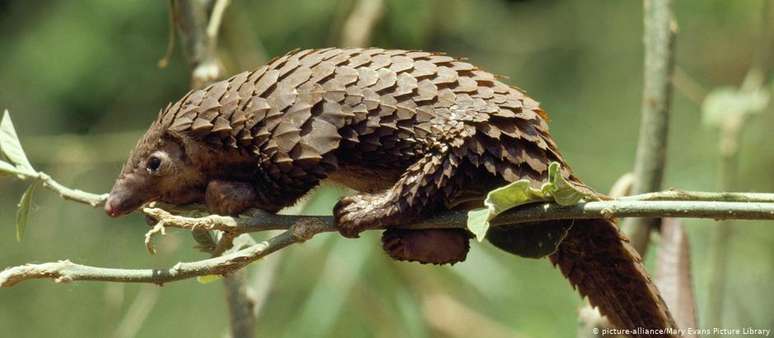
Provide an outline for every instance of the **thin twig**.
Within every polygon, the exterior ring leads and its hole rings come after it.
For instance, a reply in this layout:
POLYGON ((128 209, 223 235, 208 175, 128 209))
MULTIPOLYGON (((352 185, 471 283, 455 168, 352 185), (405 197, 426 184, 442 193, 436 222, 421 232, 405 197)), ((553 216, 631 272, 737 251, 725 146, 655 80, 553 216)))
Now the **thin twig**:
MULTIPOLYGON (((643 97, 642 101, 640 131, 634 167, 635 178, 632 193, 637 194, 660 190, 665 166, 669 115, 671 100, 674 57, 674 45, 676 26, 672 12, 672 0, 644 0, 644 38, 645 52, 643 97)), ((646 251, 651 229, 658 223, 658 219, 630 219, 624 225, 635 248, 643 255, 646 251)))
POLYGON ((223 275, 237 270, 262 257, 293 244, 305 241, 326 228, 313 221, 304 221, 296 224, 288 230, 268 240, 234 252, 229 254, 193 262, 181 262, 168 269, 119 269, 88 266, 74 263, 68 260, 39 264, 28 264, 7 269, 0 273, 0 287, 10 287, 22 281, 33 279, 51 279, 59 283, 75 281, 102 281, 132 283, 151 283, 160 285, 169 282, 207 275, 223 275))
POLYGON ((447 336, 454 337, 522 338, 531 337, 523 333, 514 331, 514 329, 501 324, 495 320, 484 315, 464 305, 455 299, 445 294, 438 293, 423 297, 422 302, 422 311, 424 319, 435 329, 447 336))
POLYGON ((168 36, 167 47, 163 56, 158 62, 157 65, 160 68, 166 68, 172 55, 174 51, 175 41, 175 11, 174 0, 168 0, 168 23, 169 21, 168 36))
POLYGON ((378 22, 382 16, 384 11, 384 5, 383 0, 358 0, 353 10, 345 22, 341 38, 343 47, 366 47, 370 40, 370 37, 374 27, 378 22))
POLYGON ((95 194, 67 187, 56 181, 51 177, 45 173, 41 172, 28 172, 20 171, 15 173, 18 178, 22 180, 38 180, 42 183, 44 187, 55 192, 64 199, 73 201, 89 205, 93 207, 101 206, 107 198, 109 194, 95 194))
POLYGON ((224 278, 223 280, 229 313, 230 327, 233 336, 237 337, 237 334, 254 336, 256 318, 255 315, 255 301, 248 293, 246 273, 242 272, 230 275, 231 278, 224 278))
POLYGON ((215 45, 217 45, 218 31, 219 33, 224 12, 230 3, 230 0, 217 0, 214 4, 210 15, 206 30, 207 36, 212 42, 215 45))
POLYGON ((134 301, 130 306, 126 314, 119 324, 117 328, 113 334, 113 338, 130 338, 135 337, 137 333, 140 329, 158 300, 160 292, 158 288, 153 286, 146 286, 141 288, 136 296, 134 301))
POLYGON ((251 273, 251 278, 249 279, 249 283, 252 287, 254 304, 253 305, 253 312, 256 318, 259 318, 269 298, 270 293, 272 292, 275 279, 278 275, 277 271, 278 271, 284 256, 283 252, 277 252, 277 253, 266 259, 251 273))
POLYGON ((217 45, 217 28, 210 28, 210 19, 214 17, 218 22, 228 0, 218 0, 219 4, 204 0, 175 0, 174 4, 176 25, 181 38, 185 54, 191 66, 191 88, 199 88, 221 77, 223 73, 222 65, 218 59, 216 51, 217 45), (215 7, 221 8, 219 13, 211 13, 215 7))
POLYGON ((646 201, 670 200, 699 201, 713 201, 736 202, 755 202, 774 203, 774 193, 759 193, 737 192, 713 192, 687 191, 672 189, 673 190, 639 194, 640 195, 625 196, 618 198, 621 200, 646 201))

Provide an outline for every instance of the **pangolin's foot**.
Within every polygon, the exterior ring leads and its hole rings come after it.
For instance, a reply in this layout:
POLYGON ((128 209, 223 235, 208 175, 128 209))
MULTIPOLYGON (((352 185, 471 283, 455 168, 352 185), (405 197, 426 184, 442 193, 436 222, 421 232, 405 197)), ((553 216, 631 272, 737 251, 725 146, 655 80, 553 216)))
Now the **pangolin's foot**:
POLYGON ((342 198, 334 208, 334 215, 339 231, 343 236, 351 238, 358 238, 361 231, 385 227, 390 226, 395 214, 395 208, 390 204, 385 203, 386 198, 385 194, 360 194, 342 198))
POLYGON ((469 250, 469 234, 464 229, 420 229, 414 230, 393 228, 385 231, 382 236, 382 247, 388 255, 397 260, 418 262, 424 264, 428 263, 435 264, 453 264, 464 260, 469 250))

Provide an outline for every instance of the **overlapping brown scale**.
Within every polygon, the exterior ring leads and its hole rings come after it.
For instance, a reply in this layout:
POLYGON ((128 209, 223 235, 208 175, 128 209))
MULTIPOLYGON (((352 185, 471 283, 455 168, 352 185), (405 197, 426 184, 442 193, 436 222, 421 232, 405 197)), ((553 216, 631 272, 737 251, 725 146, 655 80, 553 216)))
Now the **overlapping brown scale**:
POLYGON ((371 68, 357 68, 358 77, 356 86, 360 88, 364 88, 372 86, 376 84, 379 80, 379 73, 375 70, 371 68))
POLYGON ((324 60, 324 53, 332 50, 335 48, 328 48, 322 49, 314 50, 305 56, 300 62, 302 66, 309 68, 315 67, 324 60))
MULTIPOLYGON (((499 132, 515 140, 523 139, 523 132, 521 131, 513 118, 502 118, 497 116, 493 116, 489 121, 490 128, 498 128, 499 132)), ((485 127, 478 127, 481 128, 487 128, 485 127)))
POLYGON ((539 148, 532 144, 525 144, 524 148, 527 154, 526 158, 526 162, 532 170, 538 173, 542 173, 546 171, 548 166, 548 158, 545 151, 539 148))
POLYGON ((281 112, 285 111, 289 107, 295 102, 298 94, 297 88, 289 86, 283 82, 282 82, 277 85, 277 89, 269 95, 267 99, 270 106, 274 109, 281 112))
POLYGON ((405 52, 406 56, 416 60, 421 59, 426 59, 430 58, 433 54, 429 52, 413 50, 411 51, 407 51, 405 52))
POLYGON ((199 89, 191 91, 186 97, 185 97, 180 101, 182 101, 184 106, 190 106, 188 105, 198 106, 201 102, 202 101, 206 91, 199 89))
POLYGON ((436 77, 432 80, 434 84, 438 85, 447 84, 452 84, 457 82, 458 75, 456 71, 448 67, 442 66, 437 67, 436 73, 436 77))
POLYGON ((227 81, 222 81, 216 82, 205 88, 206 94, 205 102, 207 98, 217 101, 221 99, 228 89, 230 83, 226 80, 227 81))
POLYGON ((471 78, 467 77, 458 77, 458 85, 452 90, 456 93, 462 92, 463 93, 472 93, 477 92, 479 86, 477 82, 471 78))
POLYGON ((312 74, 309 80, 310 83, 317 83, 317 84, 321 83, 324 79, 328 79, 334 73, 336 69, 336 65, 329 61, 323 61, 318 64, 312 68, 312 74))
POLYGON ((340 53, 329 59, 327 60, 337 66, 339 66, 344 65, 348 63, 350 59, 352 54, 349 52, 340 52, 340 53))
POLYGON ((391 58, 387 55, 383 54, 376 54, 378 55, 373 55, 371 58, 371 63, 369 67, 375 70, 377 70, 388 67, 390 66, 392 62, 391 58))
POLYGON ((254 96, 249 99, 245 105, 242 110, 245 114, 236 114, 232 115, 232 123, 237 123, 243 119, 247 121, 244 122, 246 123, 251 120, 255 120, 259 121, 264 119, 267 113, 271 108, 268 102, 265 98, 258 96, 254 96))
POLYGON ((438 89, 436 85, 432 80, 428 79, 424 79, 419 81, 417 85, 417 94, 414 98, 415 102, 429 101, 435 99, 438 93, 438 89))
POLYGON ((290 73, 286 78, 282 80, 281 84, 289 88, 298 88, 302 84, 306 82, 312 75, 312 68, 303 67, 295 70, 290 73))
POLYGON ((214 126, 209 120, 202 118, 196 118, 191 125, 190 129, 193 134, 197 136, 203 136, 209 133, 214 126))
POLYGON ((437 66, 433 63, 426 60, 419 60, 414 63, 414 67, 412 72, 410 72, 411 75, 418 79, 432 76, 436 76, 437 66))
POLYGON ((318 154, 322 155, 334 150, 338 147, 341 136, 338 134, 336 126, 325 120, 321 119, 314 119, 312 122, 311 131, 303 137, 302 143, 308 145, 316 150, 318 154))
POLYGON ((168 104, 166 108, 160 111, 157 117, 157 121, 165 128, 167 128, 172 125, 176 117, 179 112, 181 105, 182 100, 172 104, 168 104))
POLYGON ((377 92, 383 91, 392 87, 396 84, 397 76, 395 72, 385 68, 378 69, 378 81, 370 88, 377 92))
POLYGON ((406 55, 395 55, 391 57, 391 64, 389 69, 396 73, 406 72, 414 68, 414 60, 406 55))
POLYGON ((327 50, 325 50, 322 54, 323 60, 328 60, 337 56, 338 54, 339 56, 342 52, 342 50, 337 48, 331 48, 327 50))
POLYGON ((452 61, 457 61, 455 58, 445 55, 442 53, 436 53, 430 57, 430 61, 436 64, 449 63, 454 62, 452 61))
POLYGON ((468 72, 479 69, 477 67, 467 62, 459 61, 453 61, 450 68, 458 72, 468 72))
POLYGON ((547 145, 544 140, 540 132, 534 128, 534 123, 527 120, 517 118, 512 120, 518 127, 521 137, 542 149, 546 149, 547 145))
POLYGON ((411 94, 418 88, 418 83, 416 78, 407 73, 402 73, 398 75, 396 82, 397 87, 393 94, 396 96, 399 96, 411 94))
POLYGON ((263 74, 269 69, 268 65, 263 65, 251 72, 248 78, 247 82, 251 84, 255 84, 259 78, 263 76, 263 74))
POLYGON ((361 52, 356 52, 356 54, 349 59, 347 65, 354 68, 358 68, 367 64, 370 63, 371 59, 369 55, 361 52))
POLYGON ((250 72, 242 72, 233 76, 227 80, 229 83, 229 91, 232 93, 236 93, 242 85, 248 81, 248 77, 250 76, 250 72))
POLYGON ((472 75, 472 79, 478 82, 481 86, 493 87, 497 81, 495 76, 488 72, 481 70, 475 70, 471 71, 472 75))

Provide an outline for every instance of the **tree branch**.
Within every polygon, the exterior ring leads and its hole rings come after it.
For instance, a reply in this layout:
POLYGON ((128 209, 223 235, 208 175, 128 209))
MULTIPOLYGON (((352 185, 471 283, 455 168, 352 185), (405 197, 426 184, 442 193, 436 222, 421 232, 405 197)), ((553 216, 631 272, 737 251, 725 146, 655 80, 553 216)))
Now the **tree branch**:
POLYGON ((181 38, 184 51, 191 67, 191 88, 200 88, 212 81, 219 79, 223 73, 223 68, 216 52, 217 46, 218 29, 220 24, 223 12, 228 4, 228 0, 173 0, 174 20, 181 38))
POLYGON ((181 262, 168 269, 123 269, 96 267, 77 264, 67 260, 49 263, 37 264, 28 264, 7 269, 0 273, 0 287, 9 287, 26 280, 47 278, 59 283, 75 281, 103 281, 133 283, 151 283, 161 285, 165 283, 199 276, 217 274, 227 274, 237 270, 262 257, 293 244, 305 241, 326 228, 313 220, 309 219, 296 223, 288 230, 268 240, 225 255, 193 262, 181 262))
MULTIPOLYGON (((637 194, 660 190, 666 161, 667 140, 671 94, 676 26, 672 12, 672 0, 644 0, 644 42, 645 48, 643 97, 641 107, 641 119, 639 137, 634 167, 635 178, 632 193, 637 194)), ((658 219, 630 219, 624 224, 634 246, 643 256, 647 247, 651 228, 658 223, 658 219)))
MULTIPOLYGON (((231 273, 269 254, 292 244, 305 241, 319 233, 338 231, 331 216, 298 216, 276 215, 258 211, 238 217, 231 217, 211 215, 202 217, 194 217, 175 215, 160 209, 146 208, 145 212, 158 219, 161 226, 191 230, 198 229, 217 230, 235 234, 282 229, 288 230, 268 240, 226 255, 189 263, 180 263, 168 269, 117 269, 86 266, 66 261, 13 267, 0 272, 0 287, 10 287, 24 280, 46 278, 53 279, 57 282, 83 281, 101 281, 162 284, 168 282, 206 275, 231 273)), ((628 217, 683 217, 725 219, 765 219, 774 220, 774 203, 745 201, 744 196, 757 200, 774 200, 774 194, 754 194, 734 193, 721 195, 732 196, 736 201, 718 201, 696 200, 715 194, 703 192, 682 192, 674 196, 683 200, 636 200, 651 198, 663 198, 676 192, 672 191, 628 197, 624 199, 588 202, 566 207, 551 203, 538 203, 514 209, 500 215, 490 222, 492 226, 505 226, 536 221, 628 217)), ((452 211, 406 227, 414 229, 427 228, 466 228, 466 212, 452 211)))
MULTIPOLYGON (((672 217, 726 219, 774 219, 774 194, 754 193, 722 193, 679 191, 660 192, 630 196, 614 200, 587 202, 565 207, 552 203, 538 203, 516 208, 499 215, 491 221, 491 226, 500 226, 551 220, 636 217, 672 217), (710 200, 714 195, 722 200, 710 200), (730 198, 734 201, 724 201, 720 198, 730 198)), ((325 225, 325 231, 336 231, 333 216, 306 216, 276 215, 254 209, 248 214, 237 217, 210 215, 202 217, 192 217, 172 214, 162 209, 154 208, 146 208, 142 211, 159 220, 165 226, 189 230, 202 229, 223 231, 229 233, 246 233, 285 229, 302 220, 309 219, 317 219, 325 225)), ((467 211, 450 211, 422 221, 404 226, 411 229, 450 228, 465 228, 467 211)))

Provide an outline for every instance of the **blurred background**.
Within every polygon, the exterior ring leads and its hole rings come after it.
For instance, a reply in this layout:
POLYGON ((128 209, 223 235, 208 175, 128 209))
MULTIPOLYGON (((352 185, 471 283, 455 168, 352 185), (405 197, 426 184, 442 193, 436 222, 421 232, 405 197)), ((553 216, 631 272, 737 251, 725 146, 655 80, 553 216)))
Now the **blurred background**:
MULTIPOLYGON (((156 65, 166 51, 169 30, 168 5, 163 1, 15 1, 0 1, 0 107, 10 110, 23 145, 34 165, 66 185, 97 193, 108 191, 130 149, 161 108, 185 94, 189 85, 188 66, 178 47, 163 70, 156 65)), ((642 5, 640 1, 498 0, 385 0, 383 15, 373 30, 370 45, 388 48, 436 50, 463 57, 523 88, 550 113, 552 133, 579 177, 600 191, 607 191, 616 179, 632 168, 637 137, 642 87, 642 5)), ((259 299, 258 333, 265 337, 574 337, 581 299, 547 260, 531 260, 508 255, 486 244, 475 244, 466 262, 448 268, 393 262, 379 249, 379 234, 371 232, 357 241, 326 233, 249 267, 250 283, 259 299)), ((0 326, 4 335, 18 337, 220 337, 228 330, 222 283, 201 284, 189 279, 162 287, 84 282, 60 285, 47 281, 30 281, 0 292, 0 326)), ((679 31, 677 41, 676 80, 665 187, 711 191, 718 190, 718 131, 701 125, 701 102, 711 89, 741 84, 762 44, 760 36, 763 1, 685 0, 674 2, 679 31)), ((26 185, 9 177, 0 178, 0 268, 27 263, 68 259, 88 265, 132 268, 169 266, 177 262, 204 259, 187 232, 173 231, 159 241, 159 254, 147 255, 142 240, 147 227, 139 215, 110 220, 103 211, 64 201, 49 191, 37 193, 24 241, 15 241, 15 207, 26 185)), ((338 45, 355 1, 313 0, 259 1, 234 0, 225 12, 218 51, 229 74, 254 67, 291 49, 338 45)), ((774 228, 771 222, 739 221, 729 243, 727 283, 722 325, 726 327, 774 328, 774 298, 769 295, 774 277, 774 228)), ((774 112, 768 109, 753 117, 741 137, 736 191, 774 192, 774 112)), ((684 220, 690 239, 700 327, 707 308, 711 221, 684 220)), ((306 205, 306 213, 327 213, 341 191, 326 187, 306 205)))

